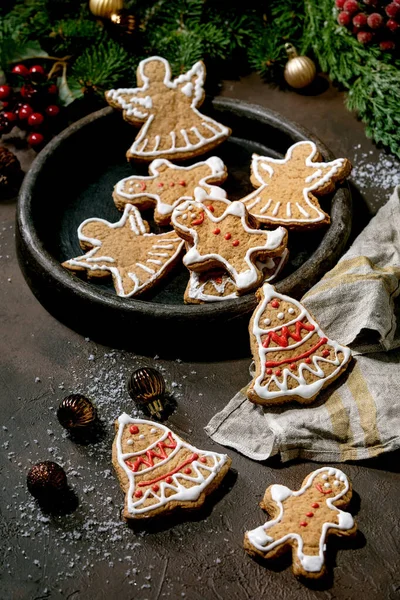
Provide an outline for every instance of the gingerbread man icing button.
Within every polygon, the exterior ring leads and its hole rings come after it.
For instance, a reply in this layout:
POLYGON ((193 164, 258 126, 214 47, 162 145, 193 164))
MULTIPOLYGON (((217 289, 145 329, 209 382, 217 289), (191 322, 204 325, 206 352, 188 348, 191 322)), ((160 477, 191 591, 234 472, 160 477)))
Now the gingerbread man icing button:
POLYGON ((294 491, 283 485, 274 484, 267 488, 260 506, 270 514, 271 520, 253 530, 245 532, 244 548, 251 556, 259 556, 265 559, 274 559, 292 547, 293 571, 295 575, 313 578, 321 577, 325 572, 325 555, 327 539, 331 535, 350 536, 355 535, 357 527, 351 514, 343 510, 349 505, 352 495, 352 487, 348 478, 339 468, 321 467, 306 477, 300 490, 294 491))
POLYGON ((113 107, 122 110, 124 119, 133 125, 141 127, 134 142, 127 153, 128 159, 150 161, 158 157, 177 159, 184 159, 207 153, 230 136, 232 130, 198 111, 204 99, 205 66, 202 61, 196 62, 190 70, 172 80, 171 69, 167 60, 161 57, 153 56, 140 62, 137 71, 137 87, 111 90, 106 93, 106 100, 113 107))
POLYGON ((174 208, 183 201, 195 198, 195 191, 197 187, 203 190, 205 196, 210 195, 214 198, 224 199, 226 195, 225 191, 217 186, 223 183, 227 177, 227 170, 223 162, 220 158, 213 156, 204 161, 185 167, 176 165, 165 159, 156 159, 149 166, 149 176, 130 176, 119 181, 114 188, 113 199, 118 209, 123 211, 126 204, 133 204, 140 210, 145 210, 154 206, 154 220, 159 225, 168 225, 174 208))
POLYGON ((281 227, 271 231, 265 231, 252 227, 253 223, 243 203, 239 201, 232 202, 221 215, 217 216, 207 207, 207 200, 201 202, 189 201, 177 206, 172 215, 171 222, 177 233, 190 244, 190 248, 184 258, 184 264, 192 271, 202 272, 215 268, 224 268, 230 275, 240 295, 256 287, 262 282, 263 275, 259 262, 275 256, 281 256, 286 247, 287 239, 287 231, 281 227))

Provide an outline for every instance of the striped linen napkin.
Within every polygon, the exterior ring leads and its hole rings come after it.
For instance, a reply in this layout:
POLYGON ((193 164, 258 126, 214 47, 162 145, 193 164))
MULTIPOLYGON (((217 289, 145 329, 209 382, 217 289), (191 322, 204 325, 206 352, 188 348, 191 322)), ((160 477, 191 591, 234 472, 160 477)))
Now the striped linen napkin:
POLYGON ((329 337, 351 347, 354 358, 347 372, 321 393, 311 406, 289 405, 271 408, 253 404, 246 399, 246 388, 239 391, 222 411, 214 416, 205 429, 209 436, 220 444, 232 447, 254 460, 264 460, 278 453, 283 461, 299 458, 325 462, 335 462, 365 459, 400 448, 400 303, 395 301, 400 292, 400 187, 397 187, 386 205, 382 207, 335 267, 329 272, 303 297, 302 302, 315 317, 329 337))

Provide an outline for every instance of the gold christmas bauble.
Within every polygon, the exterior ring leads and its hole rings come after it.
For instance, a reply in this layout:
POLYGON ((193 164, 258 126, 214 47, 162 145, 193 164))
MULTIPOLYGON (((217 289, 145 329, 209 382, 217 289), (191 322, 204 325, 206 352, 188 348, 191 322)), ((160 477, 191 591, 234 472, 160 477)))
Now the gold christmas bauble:
POLYGON ((110 18, 113 13, 122 9, 124 4, 123 0, 89 0, 89 8, 93 15, 97 17, 105 19, 110 18))
POLYGON ((316 67, 314 62, 309 58, 305 56, 298 56, 297 52, 293 45, 289 43, 285 44, 285 48, 289 58, 284 70, 284 77, 287 83, 292 87, 296 89, 300 89, 305 87, 312 83, 316 75, 316 67))

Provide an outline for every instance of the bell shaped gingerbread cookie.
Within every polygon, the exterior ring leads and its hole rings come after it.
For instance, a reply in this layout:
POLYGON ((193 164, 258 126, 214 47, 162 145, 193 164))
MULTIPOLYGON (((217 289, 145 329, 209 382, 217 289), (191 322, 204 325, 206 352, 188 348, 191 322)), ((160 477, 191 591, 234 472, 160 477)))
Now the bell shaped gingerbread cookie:
POLYGON ((230 136, 231 130, 213 119, 200 113, 198 109, 204 101, 205 66, 202 61, 197 61, 190 70, 172 80, 170 65, 163 57, 153 56, 140 62, 137 71, 137 88, 123 88, 107 91, 106 101, 115 108, 122 110, 124 119, 133 125, 142 126, 127 154, 128 159, 147 161, 160 157, 172 159, 184 159, 207 153, 230 136))
POLYGON ((198 162, 190 166, 178 166, 165 159, 156 159, 149 166, 149 176, 140 177, 136 175, 125 178, 119 181, 114 188, 113 199, 118 209, 123 210, 127 203, 134 205, 140 210, 145 210, 154 206, 154 221, 161 226, 169 224, 173 209, 185 200, 194 199, 196 187, 204 190, 205 194, 211 195, 215 198, 225 198, 226 194, 224 190, 212 184, 221 184, 227 179, 227 170, 222 160, 217 157, 210 157, 206 161, 198 162))
POLYGON ((202 506, 208 494, 217 488, 230 468, 231 460, 227 455, 197 449, 180 438, 164 425, 145 420, 133 418, 124 413, 116 421, 116 434, 113 446, 113 464, 125 495, 124 519, 148 518, 163 515, 177 509, 195 509, 202 506))
POLYGON ((270 225, 282 225, 290 229, 308 229, 330 223, 330 217, 320 207, 317 196, 328 194, 334 190, 336 182, 341 182, 350 174, 351 164, 347 159, 339 158, 329 162, 321 162, 321 157, 314 142, 308 141, 302 141, 291 146, 288 150, 284 159, 277 159, 265 156, 253 155, 251 170, 251 181, 257 189, 242 200, 251 214, 255 216, 260 222, 270 225))
POLYGON ((351 514, 343 510, 349 505, 352 495, 351 483, 343 472, 337 468, 321 467, 306 477, 300 490, 294 491, 283 485, 275 484, 268 487, 260 506, 270 514, 271 520, 253 530, 245 532, 244 548, 250 555, 272 560, 291 549, 293 558, 293 571, 295 575, 311 578, 321 577, 325 572, 325 558, 326 544, 330 535, 349 536, 355 535, 357 527, 351 514))
POLYGON ((188 201, 178 206, 173 212, 171 222, 177 233, 189 243, 190 247, 183 260, 188 269, 199 273, 217 268, 223 268, 232 278, 239 295, 255 288, 264 280, 260 262, 276 256, 281 256, 286 247, 287 239, 287 231, 281 227, 271 231, 264 231, 257 228, 258 223, 249 215, 243 203, 239 201, 231 202, 223 213, 216 216, 213 205, 208 206, 207 199, 201 201, 188 201))
POLYGON ((148 290, 157 284, 177 263, 184 248, 184 242, 172 231, 160 234, 149 233, 148 223, 142 220, 139 212, 135 207, 128 204, 125 208, 123 215, 117 223, 111 223, 103 219, 95 218, 90 218, 84 221, 78 228, 78 237, 82 249, 87 251, 85 255, 70 259, 62 263, 63 267, 77 274, 85 273, 90 278, 99 278, 112 276, 115 289, 118 295, 122 297, 136 296, 148 290))
POLYGON ((271 405, 294 401, 301 403, 311 403, 321 390, 335 380, 348 366, 351 356, 350 349, 328 338, 307 310, 297 300, 278 293, 272 285, 266 283, 256 293, 259 303, 254 312, 249 325, 250 341, 255 367, 255 375, 247 391, 248 399, 255 403, 271 405))

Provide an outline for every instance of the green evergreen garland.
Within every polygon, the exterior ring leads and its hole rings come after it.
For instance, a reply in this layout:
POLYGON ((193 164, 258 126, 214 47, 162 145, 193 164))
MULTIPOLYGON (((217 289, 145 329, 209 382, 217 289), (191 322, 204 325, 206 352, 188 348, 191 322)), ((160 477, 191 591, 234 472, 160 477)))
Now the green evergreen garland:
POLYGON ((186 71, 196 60, 205 59, 211 79, 237 76, 251 69, 257 70, 265 79, 284 85, 283 69, 287 59, 284 47, 286 41, 292 42, 300 53, 312 56, 331 80, 347 91, 347 106, 365 122, 367 135, 386 146, 400 158, 400 113, 397 108, 400 95, 400 55, 382 51, 376 46, 363 46, 345 29, 338 25, 334 0, 271 0, 265 3, 249 0, 245 3, 240 0, 126 0, 126 6, 135 16, 140 25, 134 37, 135 42, 122 38, 110 23, 97 20, 90 13, 87 0, 17 0, 13 8, 0 8, 0 65, 6 72, 12 63, 32 58, 55 62, 57 57, 63 59, 59 82, 61 97, 66 104, 87 95, 97 96, 102 102, 105 90, 115 86, 133 84, 136 66, 140 60, 155 53, 169 59, 174 75, 186 71))

